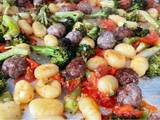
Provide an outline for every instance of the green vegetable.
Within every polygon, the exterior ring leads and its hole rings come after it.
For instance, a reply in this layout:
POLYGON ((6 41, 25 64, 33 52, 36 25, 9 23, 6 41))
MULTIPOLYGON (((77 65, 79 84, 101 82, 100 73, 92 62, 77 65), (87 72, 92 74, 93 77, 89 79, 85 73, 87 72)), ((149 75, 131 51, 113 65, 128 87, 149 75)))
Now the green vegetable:
POLYGON ((95 53, 94 49, 90 47, 90 46, 85 44, 81 44, 78 48, 77 55, 79 56, 83 56, 81 57, 85 60, 83 61, 87 61, 87 59, 91 57, 91 56, 95 54, 95 53))
POLYGON ((3 25, 8 28, 8 30, 3 37, 6 39, 12 39, 10 38, 15 37, 19 35, 20 31, 20 30, 16 22, 17 21, 13 21, 15 20, 11 17, 6 15, 3 15, 3 25))
POLYGON ((65 111, 70 112, 73 114, 77 112, 78 110, 78 104, 77 97, 80 96, 81 92, 81 88, 79 85, 72 93, 66 96, 65 95, 64 101, 65 99, 65 111))
POLYGON ((80 31, 85 37, 86 31, 85 25, 81 22, 76 22, 74 26, 73 25, 73 30, 75 30, 80 31))
POLYGON ((146 19, 151 25, 157 29, 159 28, 159 25, 156 20, 153 19, 146 11, 140 10, 139 9, 139 14, 145 18, 143 19, 146 19))
POLYGON ((87 17, 94 18, 108 18, 108 17, 110 14, 114 14, 118 13, 116 9, 112 8, 103 8, 97 12, 92 14, 89 16, 87 17))
POLYGON ((0 53, 0 61, 2 61, 8 58, 9 57, 16 55, 24 55, 25 56, 30 54, 30 51, 29 50, 18 46, 14 46, 13 48, 9 50, 2 53, 0 53))
POLYGON ((129 38, 125 38, 123 39, 123 43, 132 44, 135 42, 137 42, 139 38, 137 37, 131 37, 129 38))
POLYGON ((149 77, 151 77, 160 76, 160 55, 155 55, 149 58, 149 68, 146 75, 149 77))
POLYGON ((9 45, 12 46, 13 46, 24 43, 30 43, 30 42, 26 35, 25 35, 21 33, 18 35, 18 36, 9 41, 9 45))
POLYGON ((130 11, 144 9, 145 8, 147 4, 146 0, 132 0, 132 5, 129 10, 130 11))
POLYGON ((146 110, 144 111, 142 117, 138 120, 147 120, 148 118, 149 112, 150 111, 146 110))
POLYGON ((8 77, 6 76, 1 72, 0 75, 0 95, 5 91, 7 87, 7 83, 8 77))
POLYGON ((0 100, 1 102, 5 102, 13 100, 12 96, 9 91, 6 91, 0 95, 0 100))
POLYGON ((109 119, 110 120, 124 120, 126 119, 122 117, 118 117, 114 114, 112 114, 109 119))
POLYGON ((139 15, 138 10, 134 10, 134 11, 127 13, 126 18, 128 21, 133 21, 137 22, 139 19, 139 15))
POLYGON ((73 19, 74 21, 75 22, 79 20, 82 20, 84 16, 84 14, 82 12, 78 11, 69 11, 65 12, 56 12, 53 17, 55 20, 55 21, 59 21, 69 18, 73 19))
POLYGON ((149 32, 149 30, 148 29, 144 29, 139 27, 136 27, 138 28, 134 30, 134 32, 135 36, 142 37, 146 36, 149 32))
POLYGON ((87 36, 93 39, 94 40, 96 40, 98 37, 100 32, 100 28, 97 26, 95 26, 87 32, 87 36))
POLYGON ((42 46, 32 46, 33 51, 37 52, 38 53, 42 54, 46 56, 48 56, 52 59, 51 60, 50 62, 58 65, 60 68, 64 68, 70 59, 71 55, 70 57, 71 52, 70 54, 71 51, 67 51, 65 48, 61 47, 56 47, 42 46))
POLYGON ((47 5, 43 5, 38 12, 36 17, 36 21, 38 21, 44 25, 47 26, 53 23, 53 21, 50 17, 49 19, 49 9, 47 5))
POLYGON ((155 46, 144 50, 137 55, 142 56, 148 58, 152 56, 158 52, 160 51, 160 46, 155 46))

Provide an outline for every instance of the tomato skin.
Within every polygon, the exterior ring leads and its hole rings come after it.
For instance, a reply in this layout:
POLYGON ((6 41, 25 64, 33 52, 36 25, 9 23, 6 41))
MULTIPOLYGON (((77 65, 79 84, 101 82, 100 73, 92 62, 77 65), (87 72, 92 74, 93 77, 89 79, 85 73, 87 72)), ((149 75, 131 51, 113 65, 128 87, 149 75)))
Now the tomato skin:
POLYGON ((99 48, 96 48, 95 51, 96 55, 99 56, 103 57, 104 55, 104 50, 99 48))
POLYGON ((133 118, 140 118, 143 114, 143 112, 138 110, 134 108, 130 105, 124 105, 120 106, 118 105, 113 108, 113 112, 115 115, 119 117, 131 118, 135 117, 133 118))
POLYGON ((0 52, 2 52, 6 51, 5 47, 6 46, 2 44, 1 46, 0 44, 0 52))
POLYGON ((65 86, 67 90, 68 93, 70 93, 80 84, 80 80, 76 79, 74 80, 70 80, 66 81, 65 86))
POLYGON ((30 65, 31 69, 34 69, 40 65, 35 61, 31 59, 27 58, 26 59, 27 61, 30 65))
POLYGON ((108 74, 111 75, 115 75, 115 74, 117 70, 117 69, 110 66, 104 65, 100 66, 99 65, 98 69, 96 69, 95 73, 98 78, 102 78, 100 77, 104 76, 108 74))
POLYGON ((108 31, 113 32, 115 31, 117 27, 116 23, 115 23, 110 19, 103 19, 105 20, 101 20, 100 23, 101 27, 108 31))
POLYGON ((142 38, 139 39, 140 42, 143 42, 150 45, 155 45, 157 42, 159 37, 157 33, 155 32, 151 32, 151 33, 142 38))

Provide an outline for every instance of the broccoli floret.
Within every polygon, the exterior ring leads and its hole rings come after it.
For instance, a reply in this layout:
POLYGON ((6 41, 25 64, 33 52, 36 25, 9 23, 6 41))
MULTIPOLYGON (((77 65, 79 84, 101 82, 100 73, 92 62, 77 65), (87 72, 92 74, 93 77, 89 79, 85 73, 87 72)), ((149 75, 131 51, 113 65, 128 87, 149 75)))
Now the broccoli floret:
POLYGON ((134 11, 127 13, 126 18, 128 21, 133 21, 137 22, 139 19, 139 14, 137 10, 134 10, 134 11))
POLYGON ((70 112, 73 114, 77 112, 78 110, 78 104, 77 97, 80 96, 81 92, 81 88, 79 85, 72 93, 66 96, 65 95, 64 101, 65 99, 65 111, 70 112))
POLYGON ((2 53, 0 53, 0 61, 2 61, 8 58, 9 57, 16 55, 24 55, 25 56, 30 54, 30 50, 28 48, 24 48, 19 46, 13 46, 15 47, 11 47, 13 48, 2 53))
POLYGON ((82 57, 84 60, 84 61, 88 61, 86 60, 95 54, 95 53, 94 49, 90 47, 90 46, 85 44, 81 44, 78 48, 77 55, 82 57))
POLYGON ((52 63, 57 64, 60 68, 64 68, 70 59, 70 54, 71 54, 70 52, 72 51, 67 51, 65 48, 61 47, 56 47, 42 46, 32 46, 33 51, 38 52, 36 53, 42 54, 46 56, 49 56, 51 58, 50 61, 52 63))
POLYGON ((87 32, 87 36, 93 39, 94 40, 96 40, 98 37, 100 32, 100 28, 98 26, 94 26, 92 29, 87 32))
POLYGON ((160 55, 155 55, 149 58, 149 68, 147 72, 147 76, 152 77, 156 76, 160 76, 160 55))
POLYGON ((86 30, 85 25, 81 22, 76 22, 74 26, 73 25, 73 30, 80 31, 83 35, 84 37, 86 34, 86 30))
POLYGON ((130 11, 144 9, 147 5, 147 0, 132 0, 132 5, 129 10, 130 11))
POLYGON ((136 27, 138 28, 134 30, 134 34, 139 37, 143 37, 147 35, 149 32, 149 30, 148 29, 144 29, 140 27, 136 27))
POLYGON ((117 14, 118 13, 116 9, 112 8, 103 8, 97 12, 90 15, 87 17, 96 18, 109 18, 107 17, 111 14, 117 14))
POLYGON ((22 34, 21 32, 18 36, 9 41, 9 46, 13 46, 23 43, 28 43, 29 45, 30 42, 26 35, 22 34))
POLYGON ((5 102, 12 101, 13 100, 12 96, 9 91, 6 91, 0 95, 0 100, 1 102, 5 102))
POLYGON ((127 37, 123 39, 123 43, 132 44, 135 42, 136 42, 140 39, 137 37, 133 37, 127 38, 127 37))
POLYGON ((5 91, 7 87, 7 83, 8 77, 6 76, 1 72, 0 73, 0 95, 5 91))
POLYGON ((109 119, 110 120, 124 120, 126 119, 122 117, 118 117, 114 114, 112 114, 109 119))
POLYGON ((3 15, 3 25, 8 28, 8 30, 4 35, 3 37, 6 39, 12 39, 10 38, 15 37, 19 35, 20 31, 20 30, 16 22, 12 17, 5 15, 3 15))
POLYGON ((49 9, 47 5, 43 5, 38 11, 36 18, 36 21, 38 21, 46 26, 48 26, 48 25, 53 23, 53 21, 50 17, 49 19, 49 9))
POLYGON ((70 18, 74 20, 74 22, 79 21, 77 20, 82 20, 84 16, 84 14, 82 12, 78 11, 69 11, 65 12, 56 12, 53 17, 55 20, 55 21, 59 21, 58 22, 65 19, 70 18))

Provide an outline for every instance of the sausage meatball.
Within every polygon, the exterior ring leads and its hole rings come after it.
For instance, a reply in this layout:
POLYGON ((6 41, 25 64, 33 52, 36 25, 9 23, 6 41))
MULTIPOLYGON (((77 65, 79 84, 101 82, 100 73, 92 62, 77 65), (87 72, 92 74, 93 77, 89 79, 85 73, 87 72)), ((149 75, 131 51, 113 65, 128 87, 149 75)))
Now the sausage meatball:
POLYGON ((70 65, 67 65, 66 69, 62 72, 62 76, 66 78, 66 80, 78 78, 76 77, 83 77, 85 73, 85 69, 86 69, 85 63, 83 59, 79 57, 78 57, 74 59, 68 64, 70 65))
POLYGON ((119 4, 120 8, 125 9, 125 10, 131 7, 132 3, 132 0, 119 0, 119 4))
POLYGON ((124 27, 119 27, 117 31, 115 32, 115 36, 116 40, 122 40, 126 37, 130 37, 134 35, 133 31, 128 28, 124 27))
POLYGON ((114 35, 113 36, 112 32, 104 32, 98 37, 97 42, 98 47, 104 49, 108 49, 114 47, 114 46, 116 43, 116 41, 114 35))
POLYGON ((16 56, 12 56, 14 57, 8 58, 7 61, 6 59, 2 65, 2 70, 4 73, 12 78, 16 78, 24 74, 27 68, 28 64, 25 57, 16 56))
POLYGON ((77 44, 81 41, 83 36, 81 32, 79 31, 73 31, 69 32, 66 36, 67 40, 68 39, 73 43, 77 43, 77 44))
POLYGON ((139 80, 138 78, 138 74, 130 68, 122 68, 117 70, 116 75, 115 75, 119 82, 119 84, 123 86, 124 85, 131 83, 136 83, 137 84, 139 80))
POLYGON ((91 14, 92 13, 92 9, 91 5, 87 2, 81 1, 83 2, 81 2, 77 5, 77 9, 86 14, 91 14))
POLYGON ((66 31, 65 26, 59 23, 56 23, 52 25, 47 29, 48 34, 50 34, 58 38, 64 37, 62 36, 64 35, 66 31))
POLYGON ((148 118, 148 120, 160 120, 160 112, 154 112, 150 114, 148 118))
POLYGON ((139 107, 142 101, 142 93, 140 88, 134 83, 129 83, 131 84, 128 84, 118 91, 117 96, 117 102, 121 104, 128 104, 133 106, 134 107, 139 107))

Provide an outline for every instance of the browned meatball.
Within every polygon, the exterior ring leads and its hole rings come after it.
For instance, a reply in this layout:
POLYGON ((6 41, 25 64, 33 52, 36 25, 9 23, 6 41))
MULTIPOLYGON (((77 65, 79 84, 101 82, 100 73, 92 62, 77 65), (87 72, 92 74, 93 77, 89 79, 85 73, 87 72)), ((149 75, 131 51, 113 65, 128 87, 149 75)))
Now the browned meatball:
POLYGON ((66 78, 66 80, 74 79, 79 77, 83 77, 84 76, 86 67, 85 64, 84 60, 80 57, 78 57, 74 59, 67 65, 66 69, 62 72, 62 76, 66 78))
POLYGON ((119 4, 120 8, 125 9, 126 9, 130 8, 132 4, 132 0, 119 0, 119 4))
POLYGON ((122 40, 126 37, 130 37, 134 36, 134 35, 133 31, 128 28, 124 27, 119 27, 117 31, 115 32, 115 36, 116 40, 122 40))
POLYGON ((113 48, 116 43, 115 37, 114 36, 112 32, 107 32, 109 31, 105 32, 102 32, 100 36, 98 37, 97 42, 98 47, 104 49, 108 49, 113 48))
POLYGON ((72 11, 76 10, 76 5, 74 4, 66 4, 62 6, 61 7, 59 11, 64 12, 68 11, 72 11))
POLYGON ((58 38, 64 37, 62 36, 64 35, 66 31, 65 26, 59 23, 56 23, 52 25, 47 29, 48 34, 50 34, 56 36, 58 38))
POLYGON ((24 74, 26 71, 28 64, 25 57, 16 56, 12 56, 14 57, 9 58, 3 62, 2 67, 2 69, 3 73, 4 73, 10 77, 12 78, 16 78, 24 74))
POLYGON ((66 36, 67 40, 68 39, 73 43, 79 43, 82 39, 83 36, 81 32, 79 31, 73 31, 69 32, 66 36))
POLYGON ((128 84, 118 91, 117 96, 117 102, 121 104, 128 104, 133 106, 134 107, 139 107, 142 101, 142 93, 140 88, 134 83, 129 83, 131 84, 128 84))
POLYGON ((148 120, 160 120, 160 112, 154 112, 150 114, 148 118, 148 120))
POLYGON ((118 69, 116 73, 116 75, 115 75, 119 82, 119 84, 123 86, 130 83, 134 83, 138 84, 139 79, 138 78, 138 74, 130 68, 120 68, 122 69, 118 69))
POLYGON ((77 9, 86 14, 91 14, 92 12, 92 8, 90 4, 87 2, 83 1, 81 2, 77 5, 77 9))

